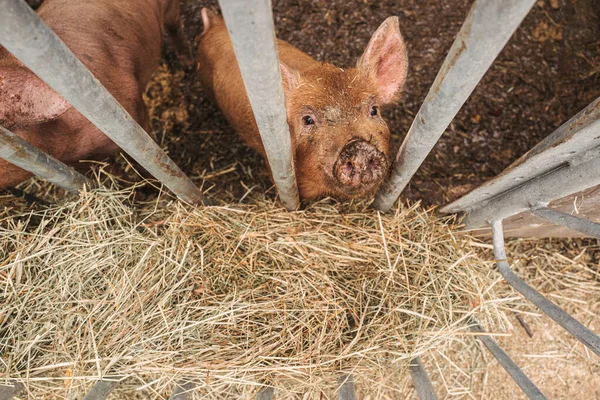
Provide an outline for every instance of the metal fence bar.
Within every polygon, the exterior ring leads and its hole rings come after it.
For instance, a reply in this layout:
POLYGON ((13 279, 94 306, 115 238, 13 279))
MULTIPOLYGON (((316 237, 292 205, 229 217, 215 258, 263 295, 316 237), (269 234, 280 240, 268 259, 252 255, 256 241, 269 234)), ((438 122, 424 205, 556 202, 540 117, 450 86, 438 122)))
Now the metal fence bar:
POLYGON ((579 163, 585 153, 593 154, 594 149, 600 145, 600 98, 598 98, 544 139, 528 152, 511 165, 497 177, 479 187, 457 200, 441 209, 442 213, 453 213, 470 210, 478 207, 484 202, 500 194, 508 191, 528 181, 553 170, 567 163, 579 163))
POLYGON ((272 11, 270 0, 218 0, 233 44, 234 50, 265 150, 267 158, 281 201, 289 211, 298 208, 299 201, 294 169, 291 139, 287 121, 282 82, 277 52, 272 11))
POLYGON ((410 363, 409 368, 410 374, 415 388, 417 392, 418 396, 420 400, 437 400, 438 398, 428 375, 420 358, 421 357, 415 357, 410 363))
POLYGON ((470 329, 474 332, 483 333, 476 336, 492 354, 500 364, 523 391, 527 395, 529 399, 533 399, 546 400, 545 396, 506 353, 485 331, 479 324, 473 324, 470 329))
POLYGON ((255 400, 270 400, 274 398, 274 390, 276 390, 272 387, 265 387, 261 389, 257 395, 255 400))
POLYGON ((76 193, 85 185, 92 187, 92 182, 72 168, 59 161, 30 144, 2 126, 0 126, 0 157, 13 164, 23 169, 47 180, 72 193, 76 193))
POLYGON ((351 375, 344 375, 339 378, 338 383, 341 385, 338 390, 337 395, 337 400, 356 400, 356 397, 353 376, 351 375))
POLYGON ((17 395, 22 392, 25 388, 22 383, 17 383, 13 386, 10 386, 0 385, 0 400, 10 400, 17 395))
POLYGON ((392 206, 425 159, 492 63, 535 2, 535 0, 476 0, 471 9, 446 58, 397 155, 391 177, 378 194, 373 206, 382 211, 388 211, 392 206))
MULTIPOLYGON (((600 184, 600 156, 576 165, 567 165, 525 183, 511 190, 482 203, 479 207, 471 210, 463 221, 469 230, 484 226, 493 220, 501 220, 528 210, 534 205, 540 203, 548 203, 553 200, 558 199, 600 184)), ((586 159, 585 155, 581 155, 582 160, 586 159)))
POLYGON ((107 399, 111 392, 118 386, 120 382, 119 378, 115 378, 115 380, 101 380, 96 383, 88 393, 84 396, 82 400, 103 400, 107 399))
POLYGON ((176 384, 173 392, 169 398, 169 400, 187 400, 191 398, 190 393, 196 386, 194 382, 181 382, 176 384))
POLYGON ((515 274, 512 271, 507 261, 504 244, 504 235, 501 220, 496 220, 492 222, 492 235, 494 251, 497 266, 501 274, 509 284, 556 322, 574 336, 596 354, 600 357, 600 337, 579 322, 528 285, 515 274))
POLYGON ((590 236, 600 238, 600 224, 588 220, 584 218, 577 217, 569 214, 541 206, 543 207, 532 207, 531 212, 535 215, 540 217, 557 225, 561 225, 590 236))
POLYGON ((0 0, 0 43, 27 67, 76 108, 82 114, 148 171, 183 200, 193 203, 205 202, 201 192, 179 168, 135 121, 119 103, 23 0, 0 0))

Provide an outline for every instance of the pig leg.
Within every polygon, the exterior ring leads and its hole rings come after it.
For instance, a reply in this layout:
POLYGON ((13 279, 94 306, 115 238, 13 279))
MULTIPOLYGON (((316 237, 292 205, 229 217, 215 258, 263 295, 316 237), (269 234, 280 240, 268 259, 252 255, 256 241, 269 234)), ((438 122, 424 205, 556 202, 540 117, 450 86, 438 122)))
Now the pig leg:
POLYGON ((165 16, 165 28, 171 42, 175 47, 179 61, 186 69, 191 69, 194 65, 191 47, 189 42, 186 38, 181 19, 180 12, 179 0, 168 0, 167 2, 165 16))

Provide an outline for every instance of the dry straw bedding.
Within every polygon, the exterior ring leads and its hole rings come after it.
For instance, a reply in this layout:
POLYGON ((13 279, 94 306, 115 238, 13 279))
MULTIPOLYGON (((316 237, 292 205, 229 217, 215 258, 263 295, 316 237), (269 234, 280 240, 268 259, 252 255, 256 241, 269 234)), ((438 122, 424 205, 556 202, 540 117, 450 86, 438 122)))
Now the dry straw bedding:
POLYGON ((32 398, 78 398, 100 377, 128 377, 121 386, 158 398, 167 397, 177 379, 195 379, 196 394, 209 398, 248 398, 266 382, 278 388, 278 399, 302 395, 331 398, 339 375, 353 372, 359 384, 394 398, 399 377, 405 375, 409 359, 468 336, 467 319, 473 315, 491 330, 503 326, 507 299, 501 299, 497 291, 498 274, 473 251, 469 237, 456 235, 451 219, 440 220, 418 206, 399 207, 395 214, 381 215, 363 205, 339 206, 326 201, 312 205, 302 211, 290 214, 273 203, 195 208, 164 197, 144 206, 132 202, 133 190, 111 191, 100 189, 54 207, 5 217, 0 221, 0 349, 2 378, 25 383, 32 398))

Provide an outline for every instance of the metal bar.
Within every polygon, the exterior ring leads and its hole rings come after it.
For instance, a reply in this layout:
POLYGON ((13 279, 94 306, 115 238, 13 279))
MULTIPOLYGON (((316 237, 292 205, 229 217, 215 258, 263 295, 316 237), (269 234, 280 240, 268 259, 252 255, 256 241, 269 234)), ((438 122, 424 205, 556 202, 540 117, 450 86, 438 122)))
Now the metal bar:
POLYGON ((475 336, 482 341, 485 346, 492 354, 500 364, 523 391, 527 395, 529 399, 533 399, 546 400, 545 396, 529 378, 524 373, 516 364, 485 331, 480 325, 476 323, 470 327, 471 331, 483 334, 475 336))
POLYGON ((338 400, 356 400, 356 396, 355 392, 353 376, 351 375, 344 375, 340 377, 339 382, 340 386, 338 390, 337 397, 338 400))
POLYGON ((600 337, 579 322, 528 285, 515 274, 511 270, 506 258, 503 229, 501 220, 496 220, 492 222, 492 235, 494 251, 497 266, 501 274, 508 283, 515 289, 531 302, 595 353, 600 357, 600 337))
POLYGON ((23 169, 47 180, 72 193, 77 193, 85 185, 92 187, 92 182, 72 168, 66 165, 40 150, 5 128, 0 125, 0 157, 13 164, 23 169))
POLYGON ((473 5, 444 62, 396 157, 395 164, 390 178, 377 195, 374 205, 378 210, 388 211, 392 206, 425 159, 492 63, 535 2, 535 0, 476 0, 473 5))
POLYGON ((421 357, 415 357, 410 363, 409 368, 411 377, 419 398, 421 400, 437 400, 438 398, 428 375, 420 358, 421 357))
POLYGON ((533 214, 551 222, 557 225, 561 225, 590 236, 600 238, 600 224, 578 217, 542 206, 543 207, 532 207, 531 211, 533 214))
POLYGON ((286 113, 281 75, 279 65, 273 19, 270 0, 218 0, 233 44, 234 50, 265 150, 275 184, 282 202, 288 210, 296 210, 299 204, 293 161, 292 145, 286 113))
POLYGON ((23 0, 0 0, 0 43, 27 67, 70 103, 93 124, 110 138, 149 172, 182 199, 191 203, 205 202, 202 193, 137 123, 117 101, 23 0))
POLYGON ((191 398, 190 393, 196 386, 195 382, 180 382, 175 384, 175 388, 173 392, 169 398, 169 400, 187 400, 191 398))
MULTIPOLYGON (((470 211, 463 221, 469 230, 481 227, 493 220, 501 220, 528 210, 534 205, 540 203, 547 203, 600 184, 600 156, 576 165, 568 165, 529 181, 511 190, 482 203, 479 207, 470 211)), ((582 162, 587 159, 586 155, 581 155, 582 162)), ((598 156, 597 151, 593 151, 594 155, 598 156)))
POLYGON ((511 165, 497 177, 450 204, 439 210, 444 213, 455 213, 476 208, 482 203, 504 192, 511 190, 525 182, 549 172, 567 163, 579 163, 583 154, 598 147, 600 143, 600 97, 576 115, 543 140, 518 160, 511 165))
POLYGON ((10 386, 0 385, 0 400, 10 400, 14 397, 20 393, 25 389, 24 385, 20 383, 16 383, 14 386, 10 386))
POLYGON ((270 400, 274 398, 274 390, 276 390, 272 387, 265 387, 261 389, 257 395, 255 400, 270 400))
POLYGON ((117 380, 102 380, 98 381, 90 391, 84 396, 82 400, 103 400, 107 399, 111 392, 117 387, 120 382, 119 378, 114 378, 117 380))

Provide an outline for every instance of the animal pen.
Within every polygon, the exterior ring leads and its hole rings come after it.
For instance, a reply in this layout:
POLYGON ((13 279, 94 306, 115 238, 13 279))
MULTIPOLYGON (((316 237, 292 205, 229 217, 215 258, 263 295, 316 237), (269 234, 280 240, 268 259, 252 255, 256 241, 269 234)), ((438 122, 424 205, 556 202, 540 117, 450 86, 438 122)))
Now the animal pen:
MULTIPOLYGON (((540 143, 496 178, 442 209, 443 213, 464 213, 466 226, 471 230, 491 228, 496 266, 506 282, 600 357, 600 337, 548 300, 516 275, 506 261, 503 220, 511 227, 511 236, 526 236, 543 226, 530 215, 563 227, 560 232, 576 231, 585 235, 600 238, 600 224, 565 212, 565 207, 548 206, 557 199, 562 206, 570 204, 572 196, 600 185, 600 99, 597 99, 540 143)), ((194 204, 208 204, 202 193, 31 9, 21 0, 0 0, 0 43, 182 200, 194 204)), ((376 197, 373 207, 382 212, 389 211, 422 163, 509 39, 534 4, 536 0, 476 0, 453 44, 397 155, 390 178, 376 197)), ((276 47, 272 10, 270 0, 219 0, 231 36, 235 52, 265 149, 280 200, 289 212, 299 208, 292 156, 292 147, 287 122, 276 47)), ((0 157, 71 192, 77 192, 94 184, 89 179, 25 142, 5 128, 0 127, 0 157)), ((547 398, 486 332, 478 320, 471 318, 464 323, 493 355, 530 399, 547 398)), ((420 399, 438 399, 420 357, 415 357, 410 364, 410 374, 420 399)), ((113 375, 111 379, 99 380, 83 400, 104 400, 122 381, 113 375)), ((351 373, 339 377, 338 399, 355 400, 354 377, 351 373)), ((170 398, 181 400, 189 398, 197 382, 181 379, 170 398)), ((23 385, 0 386, 0 400, 11 399, 22 391, 23 385)), ((265 400, 275 397, 275 389, 266 381, 256 398, 265 400)), ((598 219, 598 214, 591 210, 590 219, 598 219)))

